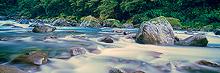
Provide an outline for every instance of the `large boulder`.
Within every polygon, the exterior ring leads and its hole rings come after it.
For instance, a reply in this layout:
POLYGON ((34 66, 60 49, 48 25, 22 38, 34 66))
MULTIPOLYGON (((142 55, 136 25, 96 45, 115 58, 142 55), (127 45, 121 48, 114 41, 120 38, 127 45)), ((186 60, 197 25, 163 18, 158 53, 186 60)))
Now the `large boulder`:
POLYGON ((81 22, 82 21, 80 25, 82 27, 87 27, 96 28, 100 28, 101 27, 100 22, 100 20, 96 18, 91 16, 90 14, 89 16, 81 18, 81 22))
POLYGON ((220 29, 218 29, 214 31, 215 35, 220 35, 220 29))
POLYGON ((36 33, 45 33, 52 32, 57 29, 55 28, 57 27, 54 27, 46 25, 35 25, 33 30, 32 31, 36 33))
POLYGON ((54 24, 52 25, 57 26, 76 26, 77 24, 77 22, 76 21, 72 21, 70 22, 65 19, 58 19, 52 23, 54 24))
POLYGON ((193 46, 207 46, 208 42, 208 41, 205 34, 204 33, 200 33, 195 35, 194 35, 187 38, 183 40, 180 40, 174 44, 178 45, 182 45, 193 46))
POLYGON ((30 21, 26 16, 22 16, 21 19, 18 20, 18 23, 21 24, 29 24, 29 20, 30 21))
POLYGON ((27 73, 17 68, 8 66, 0 65, 0 73, 27 73))
POLYGON ((48 57, 46 55, 39 51, 31 51, 33 52, 29 52, 22 55, 18 56, 12 60, 11 61, 10 63, 15 64, 23 63, 27 64, 40 65, 47 63, 47 59, 48 57))
POLYGON ((150 21, 143 22, 140 27, 137 33, 136 34, 136 41, 137 43, 146 44, 174 44, 174 36, 173 29, 171 25, 166 19, 164 16, 162 16, 155 18, 150 20, 150 21))
POLYGON ((3 16, 0 16, 0 21, 3 20, 7 20, 7 18, 3 16))

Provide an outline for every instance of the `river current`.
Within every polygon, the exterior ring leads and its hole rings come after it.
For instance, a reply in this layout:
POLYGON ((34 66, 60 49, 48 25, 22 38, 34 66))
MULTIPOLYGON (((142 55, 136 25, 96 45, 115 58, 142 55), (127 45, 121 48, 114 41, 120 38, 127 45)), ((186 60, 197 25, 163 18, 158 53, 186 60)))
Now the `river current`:
MULTIPOLYGON (((58 27, 54 32, 50 33, 40 33, 26 32, 30 31, 34 28, 29 26, 28 28, 29 24, 19 24, 11 20, 7 21, 0 21, 0 37, 9 37, 15 39, 8 41, 0 41, 0 63, 3 65, 7 65, 7 62, 19 55, 35 50, 40 51, 46 54, 49 58, 49 62, 45 64, 38 67, 37 70, 31 70, 27 72, 34 73, 108 73, 110 68, 116 68, 125 70, 139 70, 143 71, 147 73, 193 73, 193 72, 181 69, 177 69, 176 65, 180 66, 185 65, 195 64, 196 61, 202 60, 206 60, 215 62, 220 63, 220 36, 216 35, 212 32, 205 32, 199 31, 194 33, 205 33, 207 37, 209 42, 207 47, 184 46, 168 45, 162 45, 140 44, 136 43, 133 39, 126 39, 127 34, 126 36, 121 33, 113 33, 112 30, 116 30, 129 31, 133 34, 137 33, 138 28, 131 29, 123 28, 95 28, 73 27, 58 27), (83 47, 87 49, 86 54, 75 56, 68 59, 58 59, 53 57, 65 56, 69 55, 68 49, 72 47, 83 47), (111 37, 114 39, 114 43, 109 43, 99 42, 98 40, 104 37, 111 37), (10 26, 1 26, 6 23, 10 23, 17 26, 21 26, 24 28, 13 28, 10 26), (163 53, 158 57, 152 56, 151 52, 156 52, 163 53), (57 36, 59 39, 43 39, 47 36, 57 36), (95 48, 99 50, 98 53, 91 53, 90 50, 91 48, 95 48), (84 38, 73 38, 73 36, 87 36, 84 38), (70 31, 77 31, 75 32, 68 32, 70 31)), ((184 34, 185 31, 175 30, 174 32, 176 36, 183 39, 193 35, 184 34)))

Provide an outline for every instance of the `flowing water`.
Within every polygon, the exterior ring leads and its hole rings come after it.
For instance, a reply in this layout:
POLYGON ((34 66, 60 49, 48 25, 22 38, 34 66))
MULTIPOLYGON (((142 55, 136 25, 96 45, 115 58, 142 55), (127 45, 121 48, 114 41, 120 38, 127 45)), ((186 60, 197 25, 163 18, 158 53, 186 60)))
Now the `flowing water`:
MULTIPOLYGON (((214 35, 214 32, 196 32, 199 33, 205 33, 209 41, 208 47, 181 46, 169 45, 159 45, 141 44, 135 43, 134 39, 125 39, 126 36, 121 33, 113 33, 112 30, 116 30, 129 31, 135 34, 138 30, 137 28, 133 29, 129 29, 123 28, 124 29, 114 28, 94 28, 72 27, 57 27, 57 30, 51 33, 40 33, 26 32, 31 31, 34 27, 28 27, 28 24, 19 24, 11 20, 8 21, 0 21, 0 37, 9 37, 15 40, 4 41, 0 41, 0 61, 3 65, 7 65, 9 61, 19 55, 35 50, 40 51, 46 54, 49 58, 49 62, 43 65, 37 67, 37 70, 27 70, 28 72, 32 73, 108 73, 110 68, 115 68, 122 69, 126 71, 134 70, 137 71, 139 70, 148 73, 193 73, 196 71, 193 71, 181 68, 179 67, 195 64, 196 66, 196 61, 202 60, 206 60, 215 62, 220 63, 220 36, 214 35), (87 53, 82 55, 72 57, 68 59, 58 59, 52 57, 69 56, 69 47, 84 47, 87 51, 87 53), (111 37, 114 39, 114 43, 107 43, 99 42, 98 40, 104 37, 111 37), (24 28, 13 28, 10 26, 1 26, 6 23, 10 23, 17 26, 21 26, 24 28), (47 36, 57 36, 59 39, 43 39, 47 36), (85 38, 73 38, 73 35, 78 36, 88 36, 85 38), (92 53, 90 49, 96 49, 100 51, 97 53, 92 53), (164 53, 161 55, 156 55, 159 53, 164 53), (68 32, 70 31, 77 31, 75 32, 68 32)), ((174 31, 175 35, 183 39, 193 35, 184 34, 184 31, 174 31)), ((12 64, 11 66, 19 67, 24 70, 25 70, 21 65, 17 66, 12 64)), ((195 73, 202 73, 202 71, 199 71, 195 73)), ((212 68, 211 68, 211 70, 217 70, 212 68)), ((217 69, 218 73, 220 70, 217 69)))

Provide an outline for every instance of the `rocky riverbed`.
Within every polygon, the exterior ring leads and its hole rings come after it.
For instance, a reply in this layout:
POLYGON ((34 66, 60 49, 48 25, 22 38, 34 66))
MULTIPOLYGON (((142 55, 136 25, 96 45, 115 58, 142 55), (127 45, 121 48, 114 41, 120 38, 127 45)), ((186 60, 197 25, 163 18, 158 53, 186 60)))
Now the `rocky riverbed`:
MULTIPOLYGON (((136 34, 140 28, 96 28, 74 27, 61 27, 57 26, 53 32, 43 33, 36 33, 31 31, 35 28, 33 27, 29 27, 31 23, 27 24, 20 24, 11 19, 6 21, 0 21, 0 72, 4 72, 13 73, 14 72, 25 73, 220 73, 220 52, 220 36, 216 35, 212 32, 194 32, 195 36, 194 37, 198 36, 195 34, 203 33, 206 37, 208 41, 207 45, 203 47, 185 44, 181 45, 168 44, 164 45, 156 44, 158 45, 150 44, 140 44, 135 42, 136 34), (21 27, 23 28, 12 28, 15 26, 21 27)), ((177 36, 180 41, 188 40, 187 38, 194 35, 183 33, 186 31, 174 30, 172 35, 177 36)))

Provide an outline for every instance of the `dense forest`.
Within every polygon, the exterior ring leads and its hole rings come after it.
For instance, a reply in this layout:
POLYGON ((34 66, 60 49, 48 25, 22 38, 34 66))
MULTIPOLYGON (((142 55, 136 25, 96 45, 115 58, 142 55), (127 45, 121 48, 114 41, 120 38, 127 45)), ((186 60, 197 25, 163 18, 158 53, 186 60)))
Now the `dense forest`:
POLYGON ((91 15, 101 20, 110 19, 114 19, 118 20, 122 23, 133 23, 134 25, 138 25, 142 23, 144 21, 146 21, 159 16, 171 17, 179 19, 182 28, 189 28, 202 29, 200 28, 212 30, 213 29, 219 29, 220 27, 220 0, 1 0, 0 5, 1 9, 0 11, 0 15, 3 16, 14 17, 27 16, 30 18, 50 19, 53 18, 64 18, 79 21, 83 17, 91 15))

